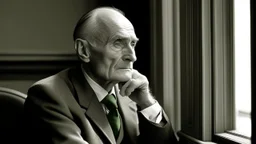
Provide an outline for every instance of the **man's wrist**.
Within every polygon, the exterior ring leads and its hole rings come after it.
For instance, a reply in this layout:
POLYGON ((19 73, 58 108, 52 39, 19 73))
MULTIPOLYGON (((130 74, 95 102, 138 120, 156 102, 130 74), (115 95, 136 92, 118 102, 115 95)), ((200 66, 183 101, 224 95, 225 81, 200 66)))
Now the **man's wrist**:
POLYGON ((151 95, 149 99, 144 101, 143 103, 137 105, 140 107, 141 111, 142 110, 156 103, 156 101, 151 95))

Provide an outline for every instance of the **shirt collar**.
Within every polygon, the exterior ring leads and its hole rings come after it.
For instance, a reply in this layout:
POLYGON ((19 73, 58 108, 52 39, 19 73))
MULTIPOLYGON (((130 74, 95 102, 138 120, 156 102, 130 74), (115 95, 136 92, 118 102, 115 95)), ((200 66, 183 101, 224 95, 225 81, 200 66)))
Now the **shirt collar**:
MULTIPOLYGON (((91 79, 84 69, 83 69, 82 65, 81 67, 82 71, 85 78, 95 93, 100 103, 108 94, 108 92, 102 87, 92 79, 91 79)), ((110 94, 114 94, 115 96, 115 92, 113 87, 110 92, 110 94)))

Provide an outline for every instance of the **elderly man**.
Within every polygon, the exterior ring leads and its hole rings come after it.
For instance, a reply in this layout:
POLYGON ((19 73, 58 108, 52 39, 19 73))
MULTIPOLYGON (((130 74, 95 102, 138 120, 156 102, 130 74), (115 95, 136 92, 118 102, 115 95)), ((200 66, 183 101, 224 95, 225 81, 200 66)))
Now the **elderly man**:
POLYGON ((138 39, 135 34, 133 26, 129 20, 117 9, 106 7, 102 7, 93 10, 83 16, 78 22, 74 31, 74 37, 75 49, 81 62, 81 66, 67 69, 57 74, 44 79, 36 83, 29 89, 27 98, 25 104, 25 114, 27 131, 26 135, 27 139, 27 143, 39 144, 78 144, 125 143, 129 144, 140 143, 163 143, 176 144, 177 140, 170 123, 166 115, 159 104, 150 93, 148 79, 133 68, 133 63, 136 61, 135 48, 138 39))

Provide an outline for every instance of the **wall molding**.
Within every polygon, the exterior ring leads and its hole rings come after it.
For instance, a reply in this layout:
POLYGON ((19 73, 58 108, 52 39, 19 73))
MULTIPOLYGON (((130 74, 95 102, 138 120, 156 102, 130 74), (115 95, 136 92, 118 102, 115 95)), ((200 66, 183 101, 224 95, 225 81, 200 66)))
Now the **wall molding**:
POLYGON ((76 54, 47 54, 29 53, 23 53, 25 54, 17 53, 0 53, 0 62, 6 62, 15 61, 13 62, 22 61, 72 61, 77 59, 77 58, 76 54))
POLYGON ((10 79, 11 77, 15 77, 24 75, 28 76, 31 75, 47 75, 55 73, 62 70, 63 69, 74 66, 78 64, 79 64, 79 60, 78 60, 76 55, 74 54, 0 54, 0 79, 10 79))

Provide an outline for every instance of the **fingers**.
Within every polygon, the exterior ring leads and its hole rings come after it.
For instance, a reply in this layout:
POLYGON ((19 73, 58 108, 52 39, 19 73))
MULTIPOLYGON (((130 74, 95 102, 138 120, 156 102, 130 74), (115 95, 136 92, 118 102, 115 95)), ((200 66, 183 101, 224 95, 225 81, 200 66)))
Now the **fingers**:
POLYGON ((132 92, 134 92, 135 89, 140 88, 143 83, 144 82, 139 79, 130 79, 129 81, 124 84, 121 88, 120 93, 122 96, 130 96, 132 92))
POLYGON ((127 88, 131 82, 131 79, 128 81, 123 85, 118 85, 121 87, 120 89, 120 93, 123 97, 124 96, 127 94, 125 92, 127 88))
POLYGON ((148 83, 147 78, 143 75, 141 75, 138 71, 134 70, 133 72, 132 79, 131 79, 125 83, 119 83, 120 93, 123 96, 130 96, 136 89, 140 89, 143 90, 147 88, 148 83))
POLYGON ((129 84, 126 88, 125 90, 125 94, 128 96, 130 96, 132 92, 140 86, 141 81, 135 80, 136 79, 131 79, 129 84))

